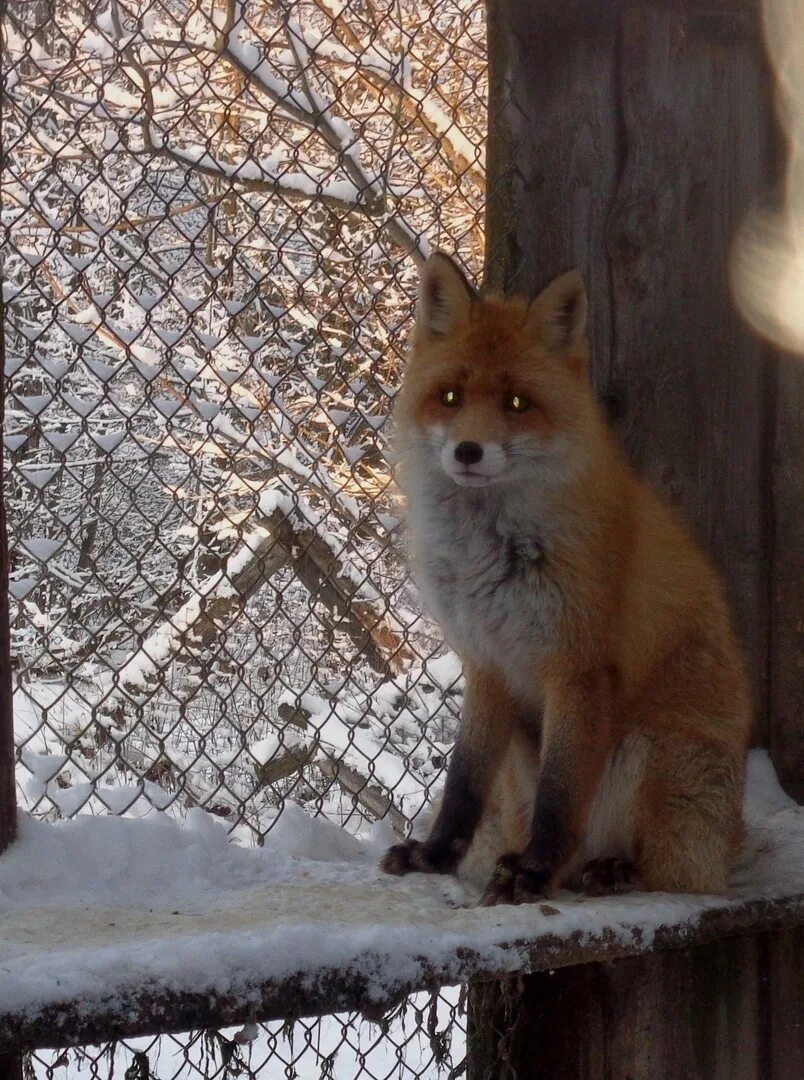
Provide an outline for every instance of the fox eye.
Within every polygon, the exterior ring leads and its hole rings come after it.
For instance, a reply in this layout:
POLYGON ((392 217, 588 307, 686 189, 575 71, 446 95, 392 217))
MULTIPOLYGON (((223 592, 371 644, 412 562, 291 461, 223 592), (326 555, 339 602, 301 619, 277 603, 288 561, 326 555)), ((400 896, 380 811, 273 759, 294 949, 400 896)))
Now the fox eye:
POLYGON ((518 394, 511 394, 506 397, 504 404, 506 410, 516 413, 523 413, 527 411, 531 408, 531 403, 525 396, 518 394))
POLYGON ((440 400, 442 405, 450 408, 458 406, 460 402, 460 396, 459 391, 452 389, 447 389, 441 393, 440 400))

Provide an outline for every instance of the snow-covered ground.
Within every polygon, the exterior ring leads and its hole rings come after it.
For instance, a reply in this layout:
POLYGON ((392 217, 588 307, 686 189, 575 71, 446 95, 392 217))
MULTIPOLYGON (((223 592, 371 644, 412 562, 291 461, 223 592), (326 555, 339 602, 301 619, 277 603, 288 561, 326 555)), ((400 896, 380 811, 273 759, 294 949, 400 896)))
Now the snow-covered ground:
POLYGON ((143 820, 91 816, 51 825, 23 817, 18 843, 0 860, 0 1006, 2 1013, 35 1016, 48 1006, 79 1001, 83 1013, 112 1013, 141 993, 164 991, 179 995, 200 991, 245 997, 259 984, 304 975, 312 1003, 332 972, 360 975, 367 999, 381 1003, 401 989, 421 987, 428 970, 438 972, 446 983, 459 981, 475 970, 509 972, 524 966, 527 951, 523 942, 570 937, 588 943, 605 933, 648 948, 657 929, 670 925, 694 925, 704 912, 740 906, 749 898, 779 899, 804 894, 804 813, 782 793, 765 752, 751 754, 746 811, 749 842, 726 898, 655 895, 591 900, 563 894, 546 906, 475 908, 472 895, 453 878, 414 875, 401 881, 379 873, 376 857, 393 836, 381 825, 359 838, 288 804, 262 849, 248 849, 232 843, 218 820, 196 810, 182 824, 157 813, 143 820))

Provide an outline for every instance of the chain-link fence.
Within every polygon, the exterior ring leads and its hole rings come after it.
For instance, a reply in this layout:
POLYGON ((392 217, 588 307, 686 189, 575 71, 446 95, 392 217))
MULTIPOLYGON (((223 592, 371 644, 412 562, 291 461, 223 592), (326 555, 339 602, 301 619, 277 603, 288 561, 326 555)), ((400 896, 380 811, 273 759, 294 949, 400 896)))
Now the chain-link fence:
MULTIPOLYGON (((458 715, 459 668, 418 606, 401 558, 396 500, 385 451, 386 424, 409 328, 418 261, 435 245, 454 251, 475 274, 482 260, 486 75, 482 0, 28 0, 10 0, 3 17, 3 288, 7 394, 5 427, 20 808, 48 820, 86 813, 143 814, 154 808, 179 817, 197 805, 225 820, 240 843, 261 843, 289 799, 354 831, 382 817, 403 834, 441 780, 458 715)), ((332 1019, 291 1034, 284 1051, 273 1027, 254 1036, 270 1075, 398 1075, 392 1069, 339 1072, 329 1063, 338 1050, 369 1061, 356 1026, 332 1019), (297 1066, 300 1045, 314 1065, 297 1066)), ((435 1014, 417 1005, 389 1028, 392 1066, 402 1075, 440 1076, 457 994, 435 1014), (427 1047, 405 1071, 411 1029, 427 1047)), ((108 1049, 75 1075, 106 1075, 115 1053, 108 1049)), ((35 1075, 61 1075, 58 1062, 31 1059, 35 1075)), ((191 1064, 199 1042, 188 1037, 178 1055, 191 1064)), ((164 1063, 152 1075, 195 1075, 164 1063)), ((224 1051, 221 1061, 241 1061, 243 1048, 224 1051)))
POLYGON ((26 1080, 106 1080, 116 1075, 131 1080, 269 1080, 281 1078, 346 1078, 350 1080, 389 1080, 393 1078, 443 1077, 456 1078, 465 1074, 465 1009, 457 988, 434 994, 419 994, 385 1017, 381 1025, 368 1023, 355 1013, 289 1023, 256 1024, 234 1029, 124 1040, 98 1047, 58 1051, 38 1051, 30 1055, 26 1080))

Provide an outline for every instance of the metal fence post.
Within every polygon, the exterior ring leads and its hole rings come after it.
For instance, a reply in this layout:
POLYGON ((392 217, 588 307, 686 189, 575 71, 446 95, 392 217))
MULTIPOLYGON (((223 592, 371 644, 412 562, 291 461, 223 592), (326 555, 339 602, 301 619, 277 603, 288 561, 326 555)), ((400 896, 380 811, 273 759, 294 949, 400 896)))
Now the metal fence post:
MULTIPOLYGON (((8 546, 6 528, 4 497, 0 493, 0 853, 12 842, 16 834, 16 805, 10 647, 10 630, 8 592, 8 546)), ((5 416, 5 361, 4 338, 0 333, 0 392, 0 427, 5 416)), ((0 439, 0 475, 3 471, 3 445, 0 439)), ((2 325, 2 308, 0 304, 0 325, 2 325)))

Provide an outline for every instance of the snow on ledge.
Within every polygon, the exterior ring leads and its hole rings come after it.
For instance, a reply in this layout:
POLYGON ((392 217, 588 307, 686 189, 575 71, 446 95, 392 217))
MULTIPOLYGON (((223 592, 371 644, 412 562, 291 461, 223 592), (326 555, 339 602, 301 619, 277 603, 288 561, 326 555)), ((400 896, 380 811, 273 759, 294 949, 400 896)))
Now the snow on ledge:
POLYGON ((261 850, 247 850, 230 843, 218 820, 196 810, 180 825, 158 814, 144 820, 86 816, 52 826, 23 817, 18 842, 0 860, 0 1047, 60 1046, 89 1040, 358 1008, 372 1016, 410 990, 483 976, 535 970, 695 943, 749 928, 775 928, 804 919, 804 813, 781 790, 766 754, 755 750, 749 762, 746 851, 726 898, 655 895, 594 899, 564 893, 544 904, 484 909, 471 906, 474 897, 453 878, 416 875, 401 880, 385 876, 376 869, 377 856, 394 836, 381 825, 361 841, 289 804, 261 850))

